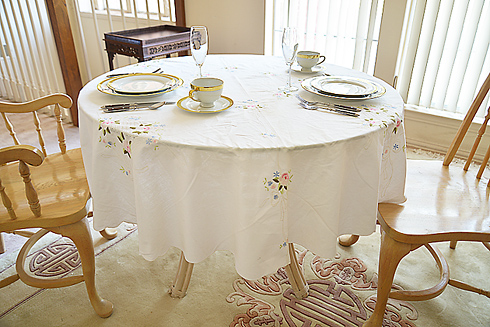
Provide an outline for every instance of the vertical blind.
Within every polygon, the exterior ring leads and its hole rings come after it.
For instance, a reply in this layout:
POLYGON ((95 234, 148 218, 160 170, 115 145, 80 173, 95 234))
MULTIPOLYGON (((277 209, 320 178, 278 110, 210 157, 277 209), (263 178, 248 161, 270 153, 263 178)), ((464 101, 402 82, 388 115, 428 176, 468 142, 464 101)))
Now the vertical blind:
POLYGON ((273 5, 273 20, 271 24, 272 30, 272 55, 282 55, 281 45, 282 29, 288 25, 297 29, 298 33, 299 50, 308 50, 317 51, 326 56, 326 62, 366 72, 372 74, 374 70, 375 58, 383 4, 383 0, 279 0, 274 0, 273 5))
MULTIPOLYGON (((433 109, 456 113, 465 113, 486 77, 490 71, 490 0, 414 0, 408 10, 406 25, 406 41, 403 45, 397 88, 408 104, 433 109)), ((481 110, 477 116, 483 117, 485 110, 481 110)), ((488 106, 488 95, 482 106, 488 106)))

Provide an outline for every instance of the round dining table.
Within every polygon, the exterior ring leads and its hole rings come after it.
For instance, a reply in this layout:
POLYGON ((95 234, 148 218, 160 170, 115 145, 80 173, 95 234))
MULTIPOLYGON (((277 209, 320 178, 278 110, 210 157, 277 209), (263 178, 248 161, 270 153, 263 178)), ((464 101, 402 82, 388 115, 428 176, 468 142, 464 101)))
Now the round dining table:
POLYGON ((294 242, 323 257, 331 257, 336 254, 337 237, 345 234, 368 235, 375 231, 378 202, 403 203, 406 166, 405 137, 403 122, 404 103, 397 91, 379 79, 361 72, 325 63, 314 72, 305 73, 292 71, 292 83, 300 89, 296 93, 286 93, 278 90, 287 84, 287 67, 282 57, 257 55, 208 55, 203 66, 203 76, 220 78, 224 82, 223 95, 228 102, 218 112, 201 112, 181 107, 190 90, 190 82, 198 76, 199 70, 191 56, 159 59, 123 67, 110 73, 149 73, 160 67, 161 72, 181 78, 183 85, 172 91, 149 96, 112 94, 100 90, 100 83, 107 79, 106 73, 84 85, 78 97, 80 137, 84 163, 93 201, 93 228, 100 230, 127 222, 138 224, 139 252, 145 259, 154 260, 175 246, 182 251, 180 280, 191 278, 188 265, 201 262, 217 250, 231 251, 234 255, 236 272, 245 279, 256 279, 294 263, 294 242), (301 88, 302 81, 323 74, 363 79, 376 82, 386 88, 386 93, 374 99, 344 99, 318 95, 301 88), (300 106, 296 94, 306 99, 352 106, 361 109, 357 118, 326 111, 308 110, 300 106), (106 113, 100 107, 104 105, 152 101, 171 101, 157 109, 106 113))

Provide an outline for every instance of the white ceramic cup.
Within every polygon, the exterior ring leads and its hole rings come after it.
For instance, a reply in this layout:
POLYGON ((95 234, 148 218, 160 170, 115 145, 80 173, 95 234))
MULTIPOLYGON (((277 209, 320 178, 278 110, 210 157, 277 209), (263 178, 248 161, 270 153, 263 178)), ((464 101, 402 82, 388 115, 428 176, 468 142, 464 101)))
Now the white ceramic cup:
POLYGON ((297 54, 297 60, 298 64, 302 67, 302 70, 309 71, 311 71, 311 68, 324 62, 326 57, 322 55, 321 56, 319 52, 311 51, 299 51, 297 54))
POLYGON ((200 102, 200 106, 203 108, 212 108, 216 100, 218 100, 221 96, 224 82, 220 79, 216 78, 206 78, 198 78, 193 80, 190 84, 191 89, 189 92, 189 97, 196 101, 200 102))

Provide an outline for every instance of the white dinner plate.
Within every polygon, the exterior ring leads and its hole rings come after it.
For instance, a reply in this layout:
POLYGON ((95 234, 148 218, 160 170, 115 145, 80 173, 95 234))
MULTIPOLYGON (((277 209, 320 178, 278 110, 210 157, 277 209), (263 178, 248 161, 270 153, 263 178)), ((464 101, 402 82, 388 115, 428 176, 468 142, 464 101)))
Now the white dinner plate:
POLYGON ((378 87, 372 82, 367 80, 356 78, 341 76, 322 76, 311 79, 311 86, 318 90, 320 92, 337 96, 350 97, 360 97, 364 98, 378 91, 378 87))
POLYGON ((136 94, 144 94, 151 93, 160 92, 171 87, 174 83, 175 79, 168 75, 163 74, 145 73, 138 73, 118 77, 114 78, 107 83, 108 87, 119 93, 136 94))
POLYGON ((386 93, 386 88, 379 84, 371 81, 351 77, 339 76, 319 76, 311 78, 305 80, 301 83, 301 87, 307 91, 315 94, 339 99, 362 100, 377 98, 386 93), (331 81, 333 83, 323 82, 320 81, 331 81), (315 82, 316 87, 312 86, 315 82))
POLYGON ((317 73, 322 71, 325 70, 325 66, 319 65, 313 66, 310 70, 306 70, 302 68, 299 64, 293 64, 292 66, 292 70, 297 72, 309 74, 313 73, 317 73))
POLYGON ((204 108, 200 106, 200 102, 196 101, 191 98, 187 96, 181 99, 177 102, 177 106, 182 109, 186 111, 194 112, 199 113, 214 113, 218 112, 223 111, 229 108, 233 105, 233 100, 227 97, 222 96, 216 101, 214 106, 210 108, 204 108))
POLYGON ((129 96, 133 97, 150 96, 158 95, 164 93, 170 92, 178 88, 183 85, 183 80, 180 78, 172 75, 166 74, 158 74, 165 76, 166 79, 172 79, 173 81, 172 85, 159 91, 147 93, 129 93, 119 92, 109 87, 108 84, 115 79, 119 78, 121 77, 115 77, 106 79, 101 82, 97 85, 97 89, 101 92, 107 94, 119 96, 129 96))

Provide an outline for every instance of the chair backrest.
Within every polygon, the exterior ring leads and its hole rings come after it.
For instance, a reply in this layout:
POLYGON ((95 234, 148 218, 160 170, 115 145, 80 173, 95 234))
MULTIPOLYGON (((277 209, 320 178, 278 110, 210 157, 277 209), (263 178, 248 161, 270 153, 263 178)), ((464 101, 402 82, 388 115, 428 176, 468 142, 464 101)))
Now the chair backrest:
MULTIPOLYGON (((45 157, 37 148, 27 145, 17 145, 0 149, 0 165, 3 165, 18 161, 19 163, 19 179, 22 178, 25 185, 25 195, 30 208, 33 214, 38 218, 41 214, 41 207, 37 193, 32 183, 28 164, 32 166, 37 166, 41 165, 45 157)), ((15 219, 17 218, 11 201, 6 191, 6 187, 2 183, 2 176, 0 176, 0 194, 3 204, 7 210, 11 219, 15 219)))
MULTIPOLYGON (((62 122, 61 107, 66 108, 70 108, 72 104, 72 100, 67 94, 58 93, 39 98, 28 102, 22 103, 0 102, 0 112, 2 115, 7 129, 15 145, 23 144, 19 140, 19 139, 12 123, 7 114, 22 113, 32 113, 33 117, 33 129, 35 129, 37 136, 39 145, 45 157, 47 154, 45 143, 37 110, 50 106, 54 106, 54 113, 57 127, 56 129, 59 147, 61 153, 66 153, 66 146, 65 133, 62 122)), ((25 130, 26 125, 24 123, 21 129, 20 127, 19 130, 25 130)))
MULTIPOLYGON (((473 101, 460 126, 445 156, 443 164, 444 166, 448 166, 452 162, 477 112, 480 108, 483 101, 489 92, 490 86, 490 72, 482 85, 478 93, 473 101)), ((471 163, 480 143, 482 137, 486 131, 486 127, 490 119, 490 105, 483 121, 481 125, 463 170, 468 170, 468 168, 471 163)), ((477 175, 478 180, 481 177, 490 157, 490 146, 486 153, 477 175)))

